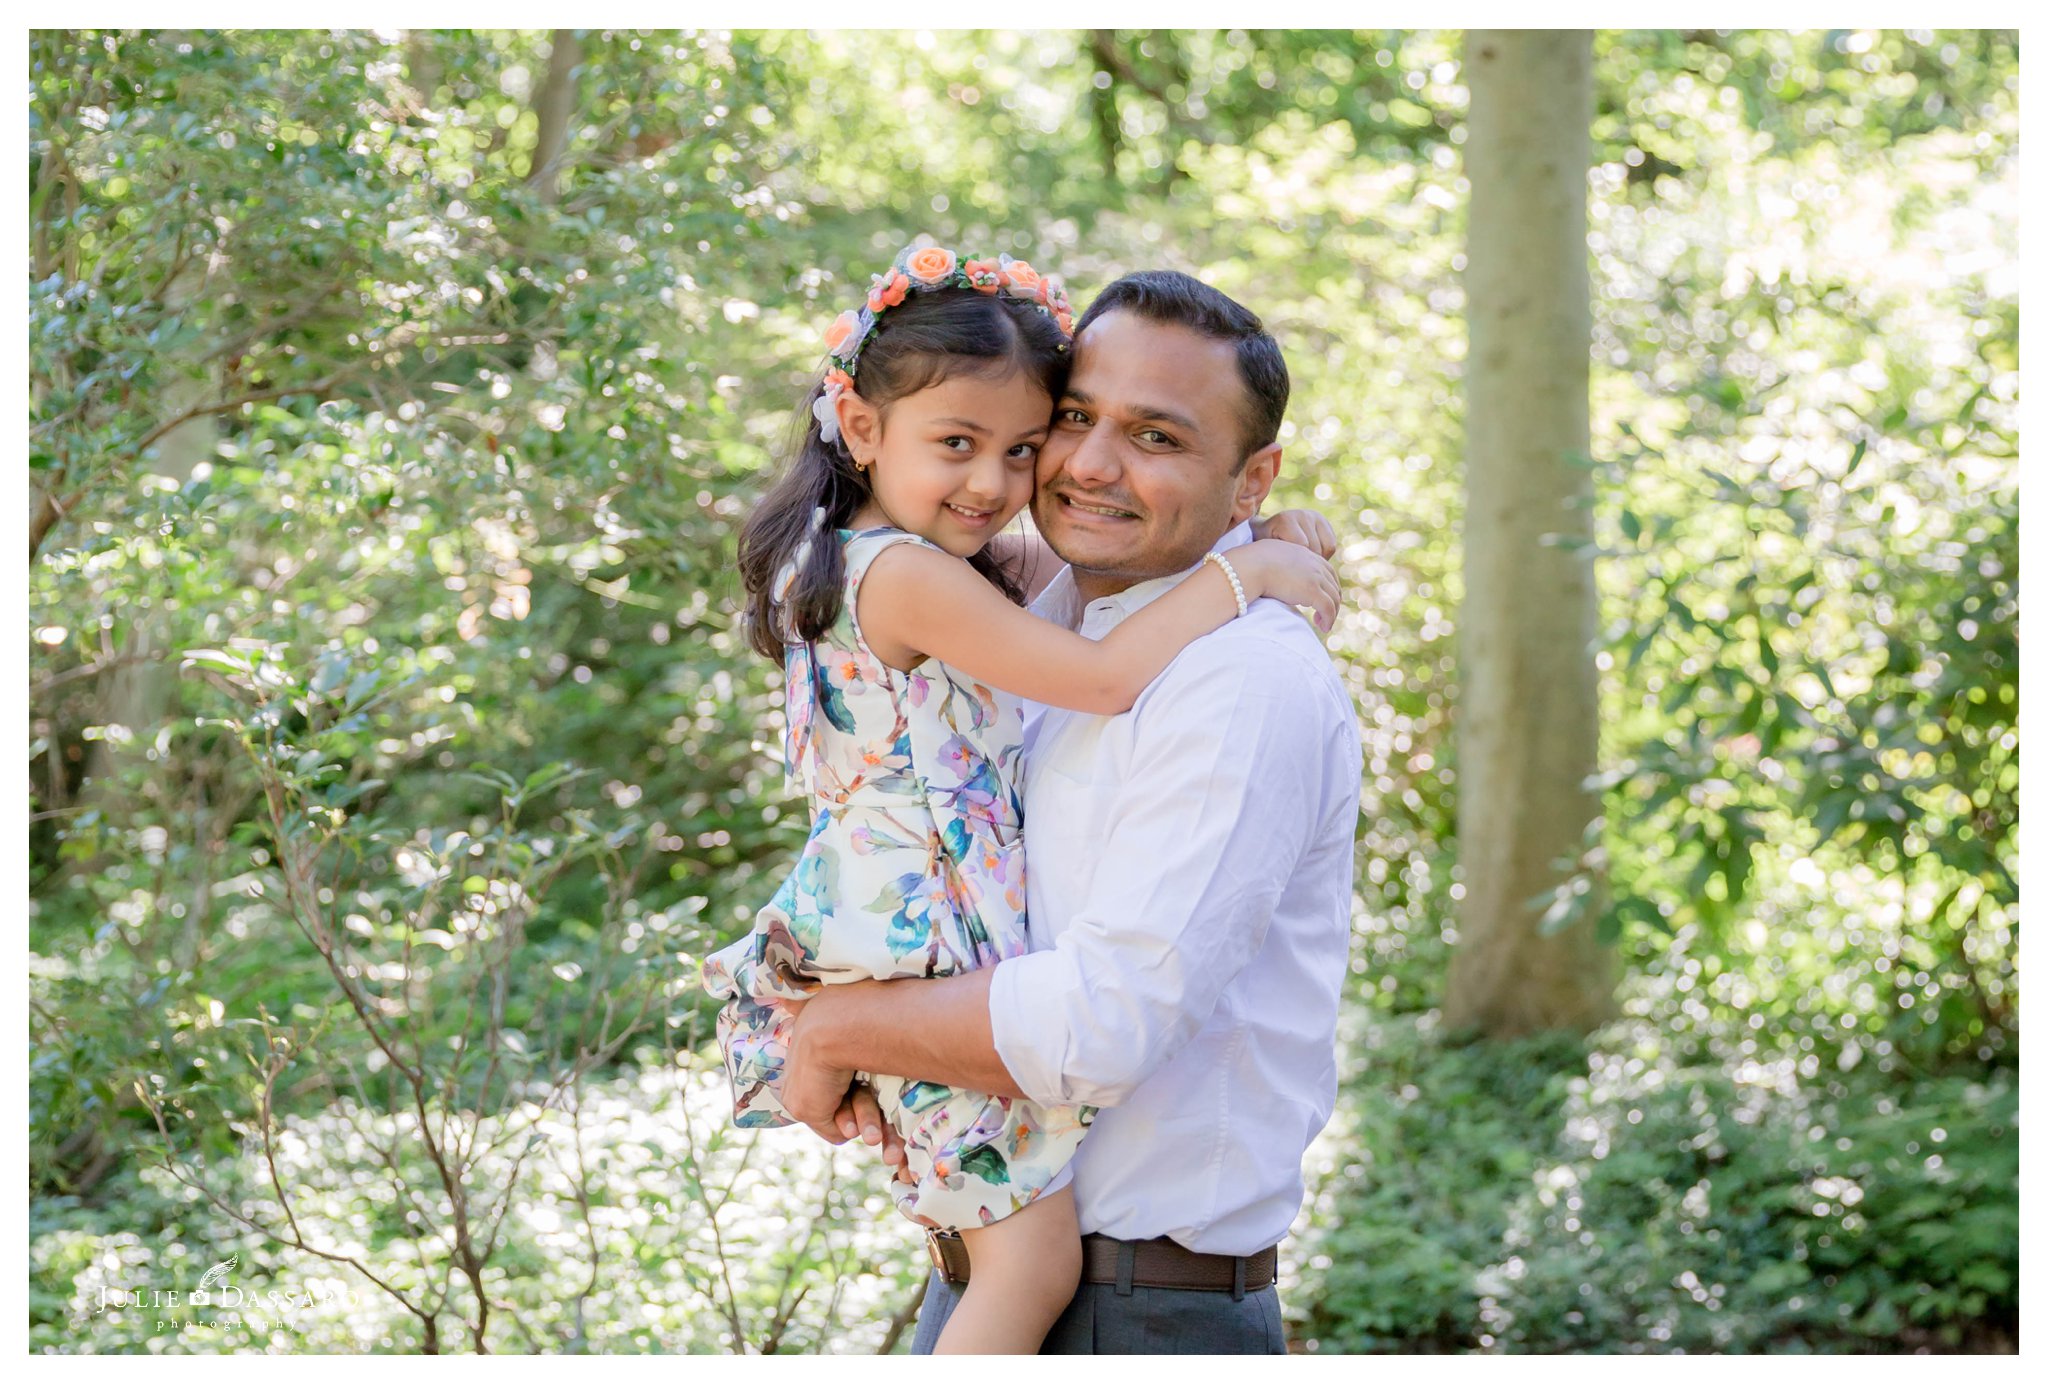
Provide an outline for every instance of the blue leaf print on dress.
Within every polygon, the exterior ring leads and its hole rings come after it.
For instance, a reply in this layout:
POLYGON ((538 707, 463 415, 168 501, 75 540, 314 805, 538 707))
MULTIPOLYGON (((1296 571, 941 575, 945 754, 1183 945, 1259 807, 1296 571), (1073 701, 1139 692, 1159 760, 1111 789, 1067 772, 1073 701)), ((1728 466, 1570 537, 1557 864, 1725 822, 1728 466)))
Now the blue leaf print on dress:
POLYGON ((920 1113, 950 1098, 953 1093, 952 1087, 933 1082, 921 1081, 905 1085, 899 1098, 904 1109, 912 1113, 920 1113))
POLYGON ((853 716, 847 705, 845 696, 838 686, 828 680, 822 680, 820 684, 819 700, 827 719, 837 728, 847 733, 853 733, 855 725, 853 716))
POLYGON ((1009 1182, 1009 1164, 1001 1152, 989 1145, 983 1144, 968 1150, 959 1158, 959 1167, 964 1172, 972 1174, 992 1183, 1002 1184, 1009 1182))
POLYGON ((816 955, 820 941, 820 930, 826 913, 820 905, 828 905, 837 896, 838 858, 831 850, 808 851, 800 861, 792 879, 797 897, 791 910, 791 927, 794 934, 803 940, 812 955, 816 955))
POLYGON ((931 912, 933 903, 934 881, 922 874, 906 874, 886 886, 867 907, 869 912, 888 918, 886 944, 892 957, 900 959, 927 948, 933 940, 931 912))

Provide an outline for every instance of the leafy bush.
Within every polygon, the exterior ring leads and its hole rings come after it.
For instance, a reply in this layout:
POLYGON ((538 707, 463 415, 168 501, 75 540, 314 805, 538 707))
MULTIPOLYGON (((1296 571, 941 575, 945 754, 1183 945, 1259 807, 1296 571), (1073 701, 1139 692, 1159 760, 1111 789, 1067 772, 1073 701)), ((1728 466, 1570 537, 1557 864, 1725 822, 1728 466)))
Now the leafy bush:
POLYGON ((1560 1352, 2010 1349, 2017 1338, 2017 1088, 2012 1076, 1889 1074, 1872 1064, 1802 1080, 1795 1058, 1725 1064, 1685 1051, 1642 1020, 1622 1020, 1583 1044, 1566 1038, 1447 1047, 1428 1016, 1378 1022, 1356 1055, 1362 1074, 1346 1095, 1347 1135, 1359 1151, 1319 1189, 1304 1255, 1301 1335, 1315 1350, 1560 1352))

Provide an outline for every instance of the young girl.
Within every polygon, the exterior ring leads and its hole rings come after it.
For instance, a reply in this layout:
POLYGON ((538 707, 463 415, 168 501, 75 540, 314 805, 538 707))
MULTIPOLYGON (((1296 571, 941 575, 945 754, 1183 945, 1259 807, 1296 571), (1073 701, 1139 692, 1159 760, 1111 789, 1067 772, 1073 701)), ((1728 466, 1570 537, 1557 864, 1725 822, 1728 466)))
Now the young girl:
MULTIPOLYGON (((1009 257, 970 260, 931 246, 907 250, 876 280, 862 311, 843 313, 825 337, 831 358, 791 464, 743 530, 739 551, 756 648, 785 662, 788 770, 813 798, 813 826, 794 871, 746 935, 705 962, 705 987, 727 1002, 717 1024, 741 1127, 789 1123, 777 1097, 790 1013, 778 1001, 802 1001, 821 983, 946 975, 991 965, 1026 951, 1019 697, 1100 714, 1121 713, 1188 643, 1226 623, 1262 594, 1317 608, 1319 627, 1334 619, 1337 588, 1329 565, 1307 548, 1266 538, 1217 556, 1097 643, 1020 609, 1020 543, 990 544, 1033 495, 1035 466, 1067 368, 1071 317, 1059 285, 1009 257)), ((1034 1351, 1077 1287, 1081 1254, 1067 1167, 1093 1110, 1042 1105, 877 1074, 864 1077, 902 1139, 914 1183, 891 1182, 900 1209, 922 1226, 961 1232, 971 1260, 970 1285, 937 1344, 941 1353, 1034 1351)))

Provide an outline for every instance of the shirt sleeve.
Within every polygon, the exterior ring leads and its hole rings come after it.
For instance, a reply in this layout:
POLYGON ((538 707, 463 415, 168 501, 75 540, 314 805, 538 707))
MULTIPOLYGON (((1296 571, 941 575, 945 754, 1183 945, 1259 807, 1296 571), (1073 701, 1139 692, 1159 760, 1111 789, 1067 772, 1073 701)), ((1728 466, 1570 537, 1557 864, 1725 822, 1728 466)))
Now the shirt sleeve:
POLYGON ((1042 1102, 1115 1106, 1201 1031, 1225 989, 1262 946, 1284 887, 1321 824, 1331 721, 1311 680, 1295 675, 1290 654, 1248 661, 1241 641, 1202 641, 1183 654, 1131 714, 1140 717, 1129 774, 1118 786, 1090 893, 1053 948, 1003 961, 991 981, 990 1010, 995 1049, 1021 1090, 1042 1102))

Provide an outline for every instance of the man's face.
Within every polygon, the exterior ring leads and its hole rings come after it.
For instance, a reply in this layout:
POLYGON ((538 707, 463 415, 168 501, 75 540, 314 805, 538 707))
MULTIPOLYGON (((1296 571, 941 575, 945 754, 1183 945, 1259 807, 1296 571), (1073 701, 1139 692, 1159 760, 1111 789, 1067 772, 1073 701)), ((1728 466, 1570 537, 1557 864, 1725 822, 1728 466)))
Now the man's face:
POLYGON ((1139 581, 1182 571, 1197 561, 1227 529, 1256 513, 1271 485, 1279 462, 1278 444, 1261 449, 1239 471, 1247 398, 1233 343, 1114 310, 1091 323, 1076 340, 1070 381, 1055 410, 1052 432, 1039 456, 1033 514, 1036 527, 1057 555, 1074 567, 1077 584, 1088 599, 1121 590, 1139 581))

